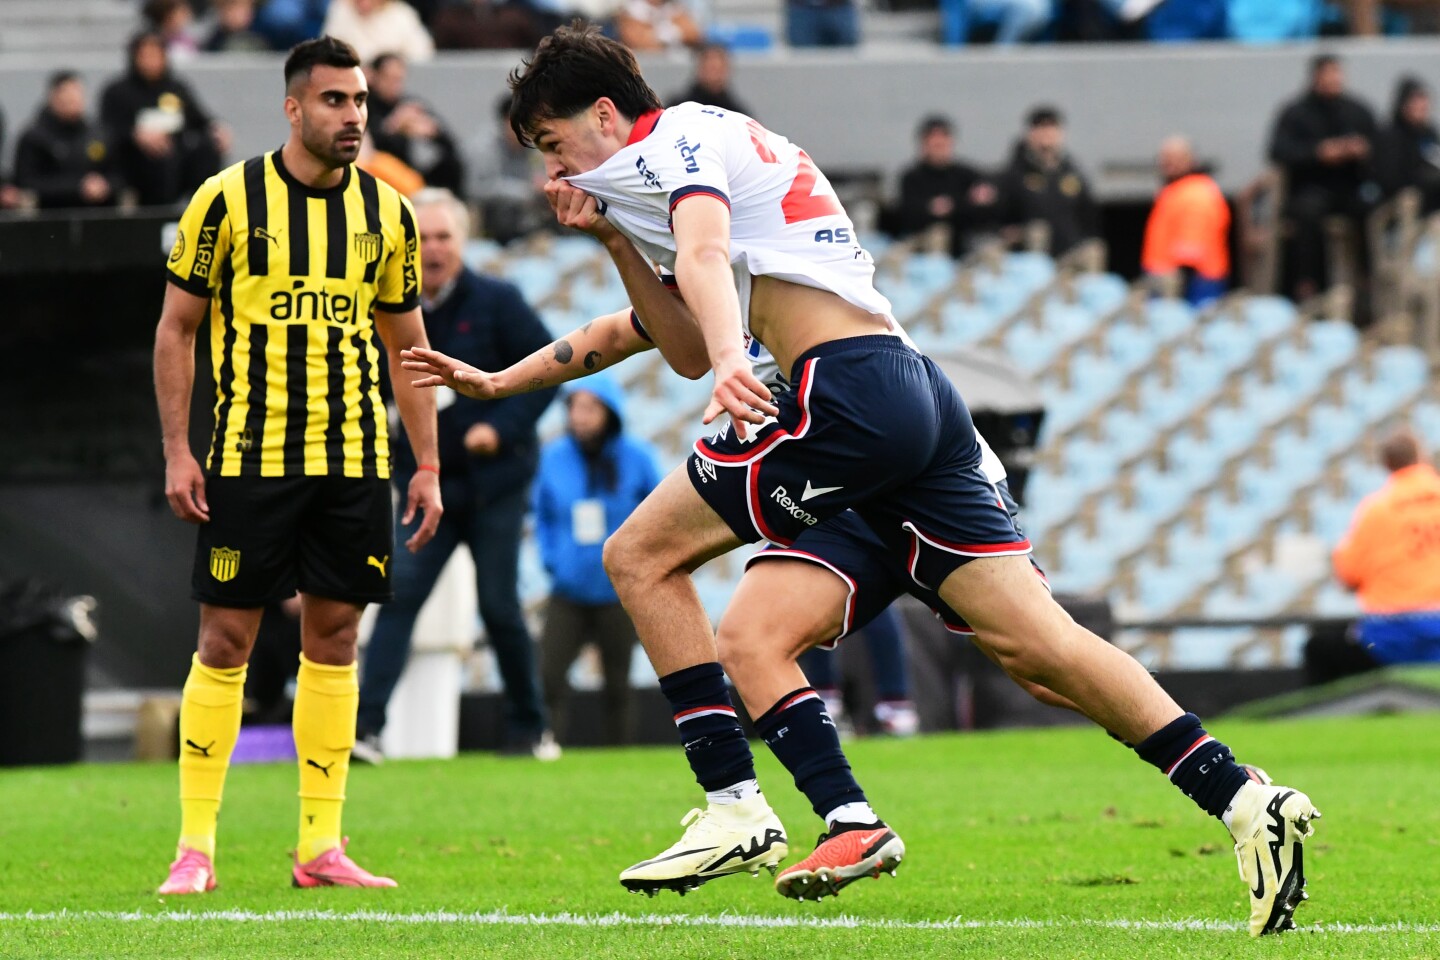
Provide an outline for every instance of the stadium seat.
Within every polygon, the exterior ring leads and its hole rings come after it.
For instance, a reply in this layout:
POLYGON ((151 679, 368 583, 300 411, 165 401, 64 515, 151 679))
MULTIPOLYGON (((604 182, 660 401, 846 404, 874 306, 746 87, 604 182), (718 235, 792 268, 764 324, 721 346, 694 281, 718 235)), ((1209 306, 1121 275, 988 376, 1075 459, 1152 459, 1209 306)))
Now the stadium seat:
POLYGON ((1053 259, 1042 253, 1026 252, 1007 253, 1002 264, 1002 275, 1006 280, 1019 286, 1028 293, 1033 293, 1051 283, 1055 276, 1055 264, 1053 259))
POLYGON ((940 319, 944 335, 955 343, 971 343, 990 333, 998 324, 1001 319, 1000 315, 980 304, 973 304, 951 299, 940 308, 940 319))
POLYGON ((1350 446, 1359 439, 1366 425, 1365 419, 1358 410, 1349 405, 1339 406, 1328 404, 1320 404, 1308 410, 1307 419, 1311 443, 1328 454, 1350 446))
POLYGON ((1267 296, 1252 296, 1245 299, 1241 311, 1245 322, 1255 330, 1262 339, 1268 339, 1289 328, 1297 322, 1297 312, 1293 303, 1281 297, 1267 296))
POLYGON ((1204 581, 1195 569, 1185 564, 1176 564, 1165 566, 1142 564, 1136 569, 1137 601, 1145 617, 1162 617, 1171 614, 1178 605, 1188 599, 1204 581))
POLYGON ((1194 308, 1184 301, 1173 299, 1154 299, 1147 302, 1144 308, 1144 321, 1162 341, 1168 341, 1193 327, 1196 321, 1194 308))
POLYGON ((1355 354, 1359 345, 1359 337, 1353 325, 1344 321, 1331 320, 1313 322, 1306 327, 1306 337, 1312 356, 1323 359, 1327 367, 1331 369, 1350 360, 1355 354))
POLYGON ((1028 324, 1017 324, 1008 330, 1004 338, 1004 351, 1015 364, 1028 373, 1034 373, 1049 364, 1065 345, 1059 338, 1051 336, 1041 336, 1036 329, 1028 324))
POLYGON ((1241 42, 1270 43, 1313 38, 1317 33, 1322 12, 1321 0, 1229 0, 1227 12, 1230 35, 1241 42))
POLYGON ((1221 39, 1227 37, 1227 0, 1169 0, 1160 4, 1145 20, 1146 34, 1153 42, 1185 42, 1221 39))
POLYGON ((1241 645, 1252 642, 1256 635, 1254 629, 1242 628, 1207 627, 1203 628, 1186 628, 1173 631, 1171 637, 1171 659, 1168 665, 1171 669, 1198 670, 1219 670, 1228 667, 1231 652, 1241 645))
POLYGON ((1108 412, 1102 422, 1102 430, 1106 441, 1111 445, 1116 459, 1121 461, 1126 460, 1150 446, 1155 441, 1155 431, 1153 426, 1143 414, 1122 409, 1108 412))
POLYGON ((973 279, 976 295, 979 301, 996 314, 1003 317, 1014 313, 1025 305, 1032 292, 998 274, 983 272, 975 274, 973 279))
POLYGON ((1115 274, 1106 273, 1083 274, 1075 279, 1074 284, 1077 297, 1080 303, 1098 315, 1104 315, 1119 309, 1124 303, 1129 289, 1123 278, 1115 274))

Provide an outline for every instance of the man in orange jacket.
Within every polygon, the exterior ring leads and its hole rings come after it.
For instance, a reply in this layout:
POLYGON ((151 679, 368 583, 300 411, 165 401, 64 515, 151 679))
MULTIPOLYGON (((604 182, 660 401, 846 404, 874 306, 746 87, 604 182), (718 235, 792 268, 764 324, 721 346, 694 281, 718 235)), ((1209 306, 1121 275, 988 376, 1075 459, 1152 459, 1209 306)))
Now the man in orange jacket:
POLYGON ((1333 563, 1337 579, 1357 592, 1363 613, 1359 626, 1361 644, 1379 664, 1440 661, 1440 473, 1422 458, 1419 441, 1411 431, 1403 428, 1386 439, 1381 447, 1381 461, 1392 473, 1385 486, 1360 503, 1351 527, 1334 552, 1333 563))
POLYGON ((1141 264, 1147 274, 1160 277, 1182 272, 1186 277, 1185 296, 1193 305, 1200 306, 1220 296, 1226 288, 1230 270, 1229 231, 1231 216, 1227 202, 1214 178, 1197 168, 1191 145, 1184 137, 1167 138, 1160 147, 1157 164, 1165 185, 1158 194, 1146 227, 1141 264))

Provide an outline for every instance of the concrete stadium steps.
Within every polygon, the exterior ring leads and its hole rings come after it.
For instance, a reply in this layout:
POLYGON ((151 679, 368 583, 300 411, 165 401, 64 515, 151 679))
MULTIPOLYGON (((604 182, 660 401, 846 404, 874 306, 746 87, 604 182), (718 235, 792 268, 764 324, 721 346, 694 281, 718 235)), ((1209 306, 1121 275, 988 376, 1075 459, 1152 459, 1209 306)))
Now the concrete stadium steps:
POLYGON ((108 51, 118 52, 123 41, 139 24, 139 3, 128 0, 0 0, 0 52, 53 52, 58 56, 74 53, 108 51))

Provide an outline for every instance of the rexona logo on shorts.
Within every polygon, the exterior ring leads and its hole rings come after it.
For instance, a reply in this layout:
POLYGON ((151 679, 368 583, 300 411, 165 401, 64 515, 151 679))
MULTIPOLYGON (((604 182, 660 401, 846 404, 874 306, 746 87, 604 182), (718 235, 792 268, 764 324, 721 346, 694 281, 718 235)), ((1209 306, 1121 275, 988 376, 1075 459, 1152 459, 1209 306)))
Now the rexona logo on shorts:
POLYGON ((795 519, 809 526, 814 526, 819 522, 818 518, 801 507, 799 503, 791 498, 784 486, 778 486, 772 491, 771 498, 795 519))

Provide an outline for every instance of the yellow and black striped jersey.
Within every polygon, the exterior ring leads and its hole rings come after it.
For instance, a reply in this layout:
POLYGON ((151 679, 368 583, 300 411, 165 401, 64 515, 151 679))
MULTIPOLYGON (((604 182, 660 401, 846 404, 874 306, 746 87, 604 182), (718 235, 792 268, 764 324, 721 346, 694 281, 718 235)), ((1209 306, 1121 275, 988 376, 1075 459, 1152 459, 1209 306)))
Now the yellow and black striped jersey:
POLYGON ((379 382, 379 346, 374 325, 374 311, 404 312, 418 306, 420 283, 419 240, 412 206, 398 191, 351 165, 338 186, 323 190, 306 186, 285 169, 279 150, 234 165, 207 180, 194 195, 181 219, 168 264, 168 280, 190 293, 210 298, 211 351, 216 385, 215 428, 206 470, 217 475, 390 477, 389 438, 379 382))

